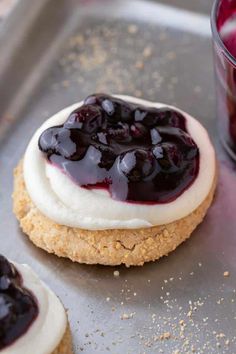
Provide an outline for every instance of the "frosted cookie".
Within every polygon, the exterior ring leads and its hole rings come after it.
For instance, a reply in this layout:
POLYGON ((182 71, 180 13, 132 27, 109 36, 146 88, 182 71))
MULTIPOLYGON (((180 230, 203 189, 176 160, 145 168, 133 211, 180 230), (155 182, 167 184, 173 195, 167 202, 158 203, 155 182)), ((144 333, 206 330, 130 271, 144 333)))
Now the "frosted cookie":
POLYGON ((39 279, 29 266, 15 263, 11 263, 4 257, 0 254, 0 353, 5 354, 72 354, 70 332, 65 311, 61 303, 54 293, 39 279))
POLYGON ((35 133, 28 146, 23 160, 15 170, 14 203, 14 211, 23 230, 37 246, 49 252, 82 263, 113 265, 141 265, 145 262, 157 259, 169 253, 190 236, 192 232, 203 219, 212 201, 216 184, 216 162, 214 149, 205 128, 195 119, 186 113, 176 108, 126 96, 111 96, 100 94, 90 96, 83 102, 75 104, 61 111, 46 121, 35 133))

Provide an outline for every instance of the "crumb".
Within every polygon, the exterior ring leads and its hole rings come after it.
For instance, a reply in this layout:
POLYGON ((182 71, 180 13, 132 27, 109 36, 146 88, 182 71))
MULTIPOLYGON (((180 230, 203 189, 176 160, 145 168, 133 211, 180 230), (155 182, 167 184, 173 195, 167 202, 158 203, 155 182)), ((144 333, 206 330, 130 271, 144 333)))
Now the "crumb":
POLYGON ((151 56, 152 54, 152 48, 148 46, 144 48, 143 52, 143 56, 147 58, 151 56))
POLYGON ((142 69, 144 68, 144 63, 141 61, 137 61, 135 64, 135 66, 136 68, 141 70, 142 69))
POLYGON ((114 277, 119 277, 120 276, 120 272, 117 270, 113 272, 114 277))
POLYGON ((136 25, 132 24, 128 26, 128 33, 132 34, 136 34, 138 30, 138 27, 136 25))
POLYGON ((192 311, 190 310, 187 314, 188 317, 191 317, 192 315, 192 311))
POLYGON ((229 277, 230 274, 229 271, 225 271, 223 274, 224 277, 229 277))
POLYGON ((166 332, 162 334, 161 333, 160 338, 161 340, 166 339, 170 339, 171 335, 170 332, 166 332))
POLYGON ((130 313, 130 314, 125 313, 121 315, 121 319, 123 320, 132 319, 134 315, 134 313, 130 313))

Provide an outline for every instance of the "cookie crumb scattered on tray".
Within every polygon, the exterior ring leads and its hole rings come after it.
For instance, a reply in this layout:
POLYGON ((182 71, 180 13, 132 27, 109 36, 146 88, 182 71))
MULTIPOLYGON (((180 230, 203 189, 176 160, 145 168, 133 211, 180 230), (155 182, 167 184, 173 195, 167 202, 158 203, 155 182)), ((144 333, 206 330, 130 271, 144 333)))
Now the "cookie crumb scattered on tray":
POLYGON ((130 24, 128 27, 128 33, 132 34, 136 34, 138 31, 138 26, 134 24, 130 24))
POLYGON ((135 313, 129 313, 131 314, 125 313, 121 315, 121 319, 123 320, 132 319, 135 313))
POLYGON ((119 277, 120 276, 120 272, 117 270, 113 272, 114 277, 119 277))

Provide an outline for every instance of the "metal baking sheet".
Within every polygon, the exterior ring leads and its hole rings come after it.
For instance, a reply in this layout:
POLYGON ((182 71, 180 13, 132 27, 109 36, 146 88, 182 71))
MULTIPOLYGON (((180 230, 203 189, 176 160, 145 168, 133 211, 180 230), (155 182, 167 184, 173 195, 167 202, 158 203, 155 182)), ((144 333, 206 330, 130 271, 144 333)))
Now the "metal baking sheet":
MULTIPOLYGON (((24 23, 16 13, 11 25, 11 36, 20 35, 9 43, 9 37, 2 38, 0 45, 1 52, 0 71, 0 202, 1 214, 0 231, 1 239, 0 252, 16 261, 30 264, 40 276, 59 296, 67 309, 72 330, 75 353, 128 353, 132 354, 157 353, 236 353, 236 257, 236 199, 235 194, 236 174, 234 165, 227 159, 216 138, 214 88, 209 21, 207 16, 175 9, 150 1, 81 1, 45 0, 36 9, 30 8, 31 18, 24 23), (79 265, 46 253, 31 244, 19 228, 12 211, 12 201, 13 169, 23 154, 30 137, 38 126, 53 113, 95 91, 122 93, 177 105, 197 117, 207 128, 216 146, 220 169, 218 188, 214 202, 204 222, 194 233, 191 238, 170 255, 157 262, 147 264, 140 268, 110 267, 79 265), (114 270, 119 270, 119 277, 114 276, 114 270), (224 272, 229 272, 229 276, 224 276, 224 272)), ((35 6, 30 2, 25 0, 23 6, 35 6)))

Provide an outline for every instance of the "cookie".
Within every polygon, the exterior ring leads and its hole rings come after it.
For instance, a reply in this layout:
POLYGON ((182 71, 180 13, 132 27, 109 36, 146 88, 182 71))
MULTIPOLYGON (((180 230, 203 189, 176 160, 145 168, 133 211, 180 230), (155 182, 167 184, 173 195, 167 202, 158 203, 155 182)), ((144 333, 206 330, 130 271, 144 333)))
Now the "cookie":
POLYGON ((36 131, 27 148, 23 160, 15 170, 13 202, 15 214, 23 230, 34 244, 50 253, 82 263, 112 265, 141 265, 145 262, 156 260, 169 253, 190 236, 193 231, 203 219, 212 201, 216 184, 216 159, 214 149, 205 128, 195 119, 186 113, 174 107, 142 100, 133 97, 98 94, 87 97, 84 101, 66 108, 51 117, 36 131))
POLYGON ((72 354, 72 343, 69 325, 65 309, 60 301, 57 297, 38 277, 28 265, 9 262, 4 256, 0 255, 0 329, 0 351, 4 354, 26 354, 30 353, 39 354, 49 353, 56 354, 72 354))

